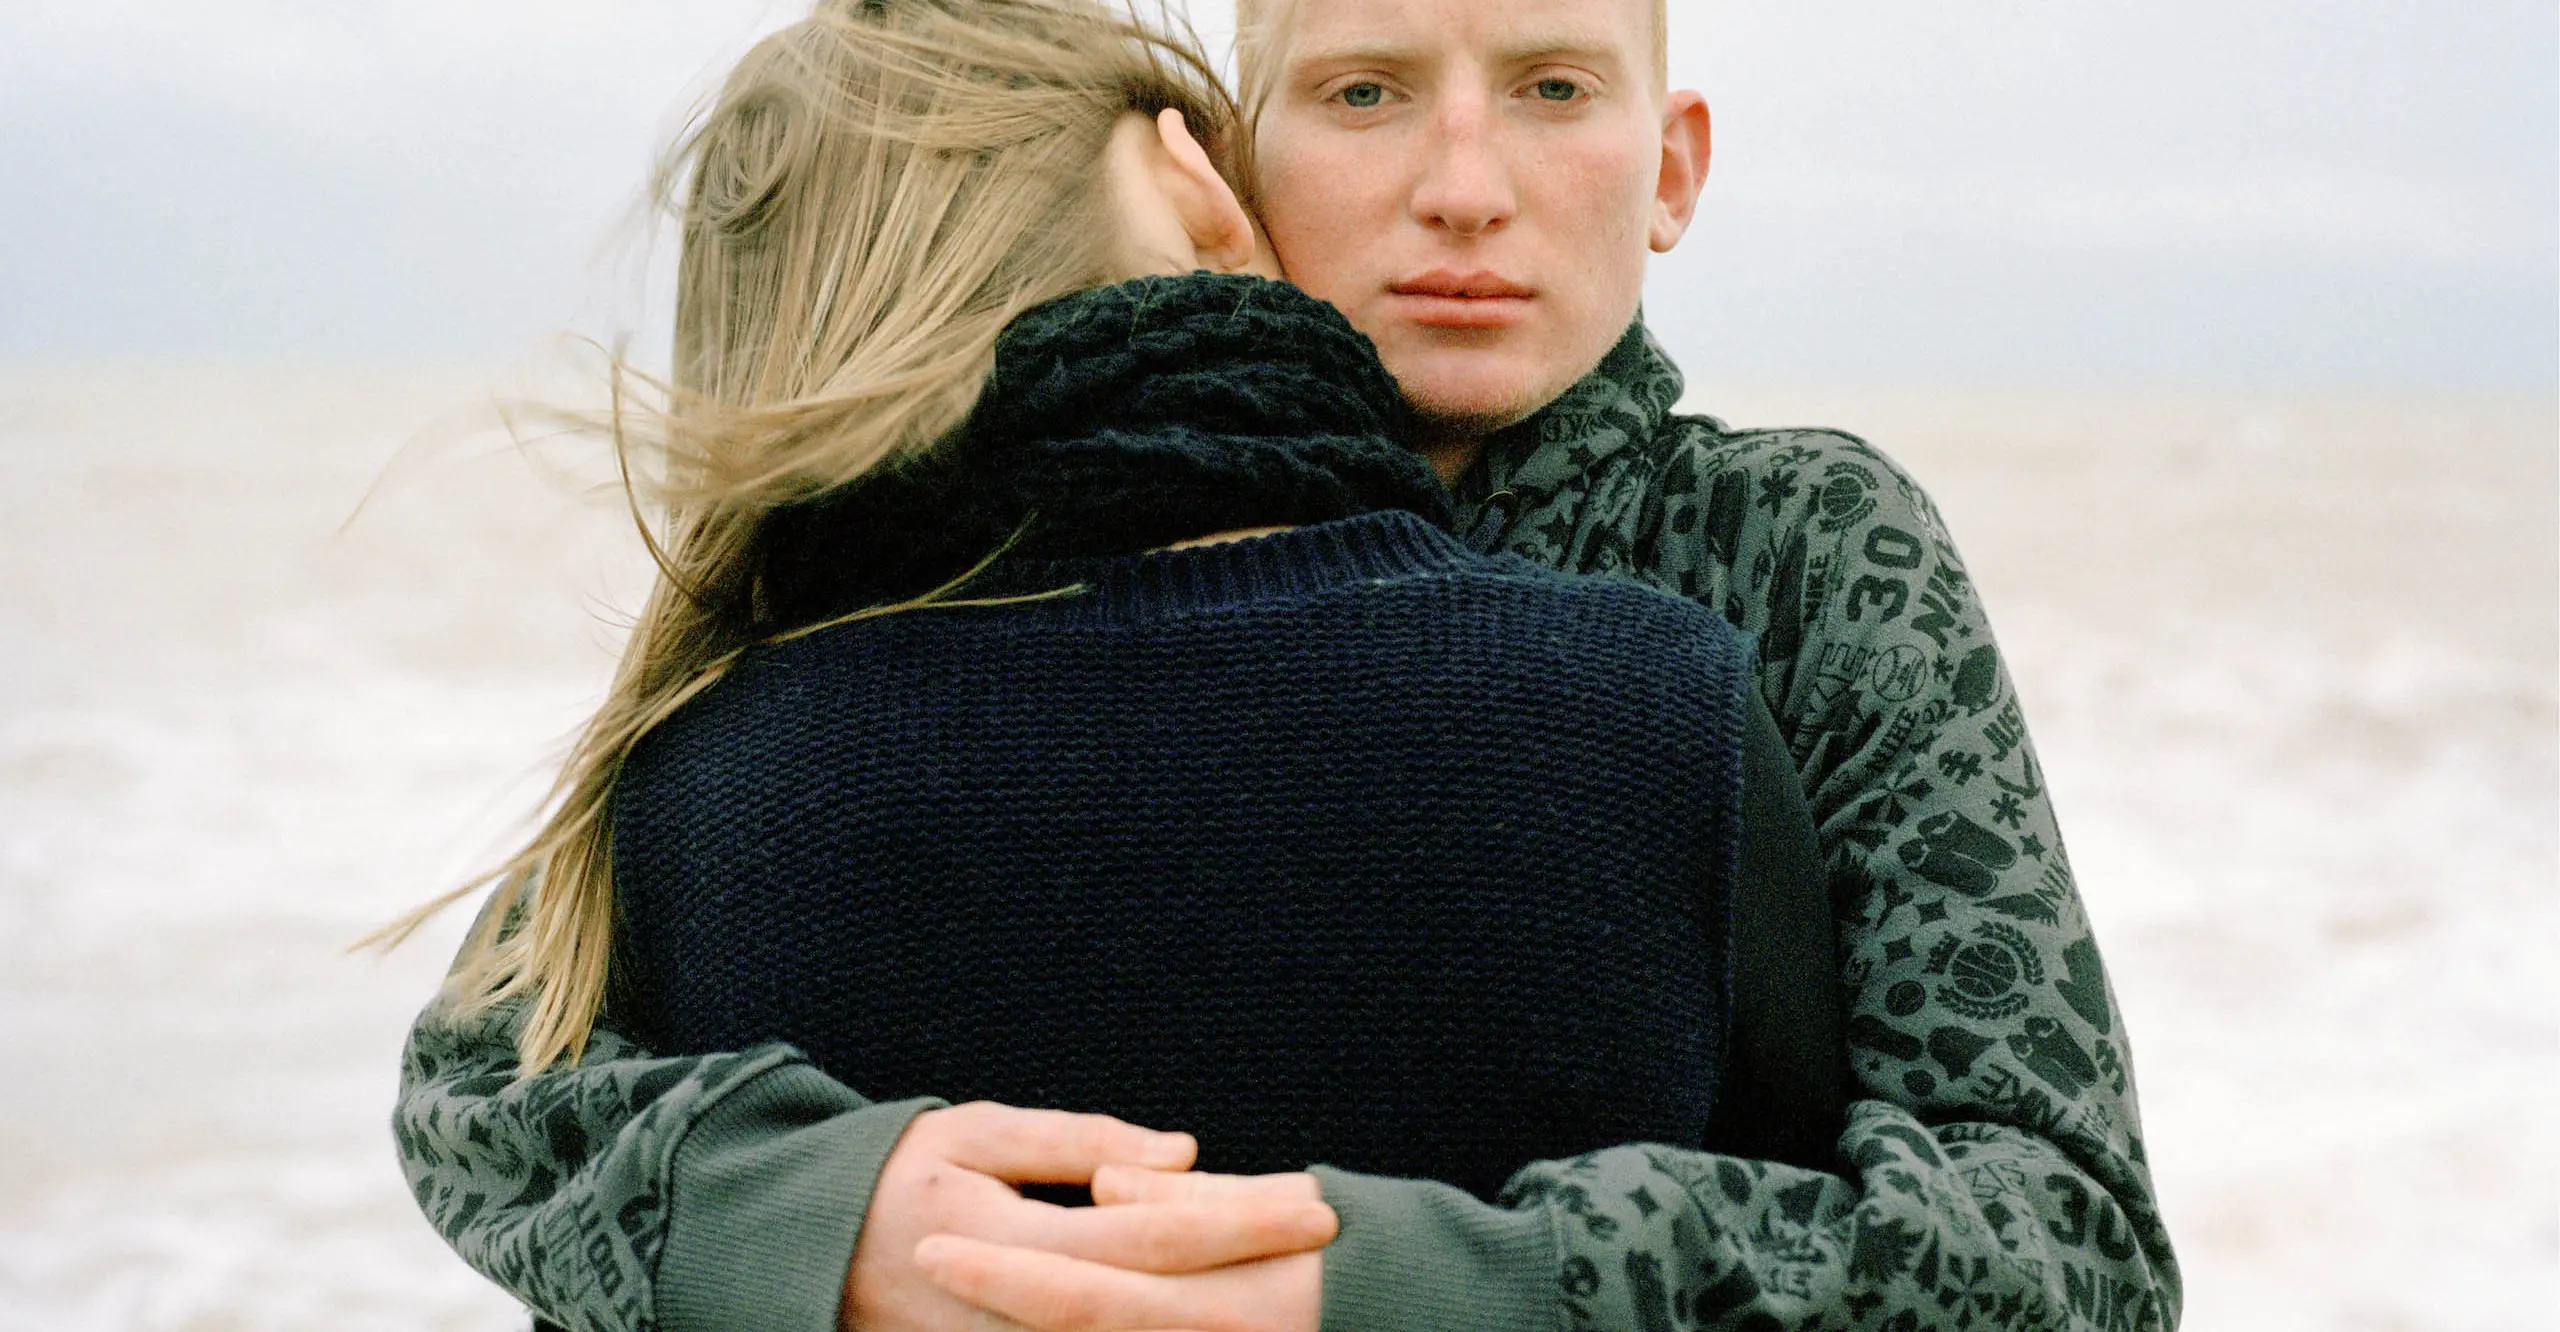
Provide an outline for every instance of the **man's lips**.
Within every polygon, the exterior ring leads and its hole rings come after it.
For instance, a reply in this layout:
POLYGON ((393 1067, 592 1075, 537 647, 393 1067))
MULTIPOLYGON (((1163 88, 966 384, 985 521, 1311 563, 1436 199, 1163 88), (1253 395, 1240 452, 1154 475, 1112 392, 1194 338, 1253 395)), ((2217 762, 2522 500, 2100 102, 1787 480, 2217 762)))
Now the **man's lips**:
POLYGON ((1392 283, 1389 290, 1401 295, 1472 299, 1527 299, 1536 295, 1534 289, 1511 281, 1494 272, 1481 270, 1463 272, 1447 269, 1436 270, 1392 283))
POLYGON ((1419 325, 1458 329, 1492 329, 1508 327, 1521 321, 1537 291, 1492 272, 1440 269, 1390 283, 1387 289, 1403 317, 1419 325))

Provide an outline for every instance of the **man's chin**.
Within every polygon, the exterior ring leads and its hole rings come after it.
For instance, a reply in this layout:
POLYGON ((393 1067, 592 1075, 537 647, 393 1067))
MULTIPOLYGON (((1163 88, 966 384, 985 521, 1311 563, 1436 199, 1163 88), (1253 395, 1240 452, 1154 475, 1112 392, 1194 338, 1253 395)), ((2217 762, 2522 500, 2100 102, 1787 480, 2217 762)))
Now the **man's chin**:
POLYGON ((1427 439, 1474 440, 1528 418, 1568 388, 1579 376, 1560 377, 1561 372, 1494 351, 1455 353, 1439 351, 1417 356, 1390 356, 1386 361, 1427 439))

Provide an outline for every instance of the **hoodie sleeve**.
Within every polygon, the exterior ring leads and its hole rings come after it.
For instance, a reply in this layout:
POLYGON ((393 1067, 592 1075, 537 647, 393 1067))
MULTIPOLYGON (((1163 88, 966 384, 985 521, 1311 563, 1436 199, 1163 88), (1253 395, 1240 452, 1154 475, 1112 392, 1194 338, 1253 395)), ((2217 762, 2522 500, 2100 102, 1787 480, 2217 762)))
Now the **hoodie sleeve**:
POLYGON ((860 1225, 882 1165, 909 1121, 939 1101, 874 1104, 834 1081, 785 1044, 701 1057, 661 1058, 601 1024, 581 1061, 518 1079, 514 1043, 521 1009, 513 1005, 468 1015, 441 1001, 428 1005, 408 1034, 392 1128, 403 1171, 426 1218, 468 1264, 551 1323, 574 1332, 708 1329, 831 1332, 860 1225))
POLYGON ((2182 1289, 2144 1156, 2125 1033, 2065 855, 2019 706, 1966 571, 1926 495, 1864 441, 1824 430, 1735 434, 1690 418, 1632 480, 1557 489, 1510 522, 1511 549, 1557 567, 1631 574, 1701 600, 1760 638, 1763 690, 1794 754, 1825 851, 1846 1008, 1854 1100, 1830 1171, 1641 1143, 1523 1167, 1495 1207, 1424 1184, 1324 1173, 1344 1228, 1327 1262, 1327 1329, 1436 1326, 1434 1303, 1464 1298, 1487 1326, 1582 1329, 1755 1327, 2155 1329, 2176 1325, 2182 1289))
MULTIPOLYGON (((1325 1326, 1333 1332, 1429 1327, 1622 1330, 1715 1327, 2153 1329, 2176 1325, 2182 1288, 2144 1157, 2125 1034, 2077 893, 2016 699, 1963 566, 1926 496, 1891 462, 1856 438, 1814 430, 1733 435, 1691 420, 1634 494, 1562 493, 1511 523, 1513 549, 1556 567, 1632 573, 1698 599, 1760 638, 1763 690, 1795 756, 1825 853, 1841 962, 1855 1098, 1830 1171, 1641 1143, 1523 1167, 1495 1205, 1431 1183, 1319 1171, 1343 1227, 1326 1260, 1325 1326)), ((516 1082, 505 1014, 461 1024, 431 1008, 413 1033, 398 1119, 402 1157, 428 1217, 481 1272, 571 1328, 671 1326, 652 1296, 681 1254, 729 1251, 678 1244, 668 1210, 685 1192, 679 1144, 740 1086, 789 1073, 809 1108, 746 1113, 747 1139, 863 1110, 782 1048, 664 1061, 604 1032, 582 1066, 516 1082)), ((846 1252, 879 1160, 871 1159, 825 1242, 846 1252)), ((753 1163, 797 1158, 745 1150, 746 1169, 698 1176, 781 1187, 753 1163)))

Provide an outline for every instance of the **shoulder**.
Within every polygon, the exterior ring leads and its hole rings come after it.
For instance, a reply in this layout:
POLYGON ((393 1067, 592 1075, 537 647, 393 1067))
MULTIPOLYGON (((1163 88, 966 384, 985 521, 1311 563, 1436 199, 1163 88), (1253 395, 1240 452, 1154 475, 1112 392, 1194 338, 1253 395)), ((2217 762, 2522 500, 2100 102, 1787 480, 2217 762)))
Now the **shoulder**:
MULTIPOLYGON (((1654 464, 1638 522, 1657 573, 1691 569, 1715 584, 1739 575, 1759 585, 1782 570, 1799 570, 1817 583, 1865 574, 1883 577, 1914 577, 1936 563, 1960 570, 1955 544, 1932 498, 1908 468, 1863 436, 1822 426, 1736 429, 1710 416, 1674 416, 1650 440, 1654 464)), ((1706 588, 1683 585, 1680 590, 1699 596, 1706 588)))
POLYGON ((1802 426, 1737 429, 1710 415, 1675 415, 1667 417, 1646 443, 1658 498, 1668 504, 1719 505, 1740 512, 1752 509, 1815 526, 1820 531, 1841 532, 1880 516, 1908 515, 1937 536, 1937 510, 1922 485, 1906 467, 1864 436, 1837 428, 1802 426))
POLYGON ((1449 576, 1450 583, 1464 594, 1461 604, 1499 605, 1504 619, 1563 627, 1620 645, 1642 639, 1708 647, 1720 652, 1740 650, 1747 637, 1725 618, 1695 600, 1624 571, 1593 574, 1569 573, 1515 553, 1483 554, 1449 576))
POLYGON ((845 761, 846 755, 868 753, 853 737, 871 723, 882 700, 897 697, 878 683, 892 671, 931 678, 938 669, 985 651, 976 632, 956 615, 902 613, 852 621, 747 649, 717 669, 635 743, 620 784, 631 791, 704 787, 760 796, 771 785, 776 767, 799 763, 845 761))

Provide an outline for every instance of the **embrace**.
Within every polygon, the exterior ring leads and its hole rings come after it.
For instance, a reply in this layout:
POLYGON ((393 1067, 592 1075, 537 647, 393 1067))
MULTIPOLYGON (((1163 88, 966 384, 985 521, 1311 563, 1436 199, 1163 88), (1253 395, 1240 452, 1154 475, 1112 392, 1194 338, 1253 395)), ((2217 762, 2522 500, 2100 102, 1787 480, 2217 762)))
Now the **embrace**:
POLYGON ((1825 429, 1745 430, 1674 412, 1682 380, 1638 313, 1648 257, 1681 241, 1710 163, 1705 101, 1667 86, 1665 0, 1242 0, 1234 94, 1186 36, 1092 0, 824 0, 749 54, 671 156, 660 187, 683 227, 674 369, 657 401, 610 422, 657 526, 658 583, 533 842, 504 869, 451 977, 411 1031, 393 1130, 419 1206, 467 1262, 558 1328, 1102 1332, 2175 1326, 2181 1289, 2145 1162, 2124 1035, 2010 683, 1963 565, 1923 491, 1864 441, 1825 429))

